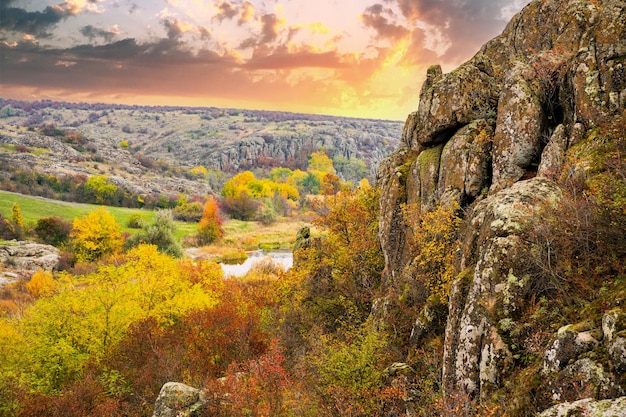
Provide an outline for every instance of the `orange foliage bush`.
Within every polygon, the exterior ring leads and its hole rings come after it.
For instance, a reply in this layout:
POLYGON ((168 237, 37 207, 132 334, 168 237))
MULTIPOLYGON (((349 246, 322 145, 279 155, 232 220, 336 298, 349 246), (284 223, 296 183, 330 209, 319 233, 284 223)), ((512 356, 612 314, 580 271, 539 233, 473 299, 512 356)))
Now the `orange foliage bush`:
POLYGON ((222 226, 223 220, 219 212, 217 202, 213 196, 206 201, 203 207, 203 214, 198 227, 198 239, 201 244, 208 244, 216 241, 222 238, 225 233, 222 226))

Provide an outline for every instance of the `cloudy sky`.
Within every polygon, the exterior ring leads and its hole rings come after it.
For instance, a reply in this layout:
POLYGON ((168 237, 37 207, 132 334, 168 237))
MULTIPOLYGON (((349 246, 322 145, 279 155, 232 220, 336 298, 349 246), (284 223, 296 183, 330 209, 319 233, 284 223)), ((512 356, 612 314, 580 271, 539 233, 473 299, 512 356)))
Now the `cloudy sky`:
POLYGON ((65 0, 0 0, 0 97, 33 100, 45 98, 69 101, 92 101, 134 104, 210 106, 277 110, 403 120, 408 113, 416 109, 419 90, 428 66, 438 62, 447 72, 471 57, 483 43, 500 33, 510 18, 530 0, 65 0))

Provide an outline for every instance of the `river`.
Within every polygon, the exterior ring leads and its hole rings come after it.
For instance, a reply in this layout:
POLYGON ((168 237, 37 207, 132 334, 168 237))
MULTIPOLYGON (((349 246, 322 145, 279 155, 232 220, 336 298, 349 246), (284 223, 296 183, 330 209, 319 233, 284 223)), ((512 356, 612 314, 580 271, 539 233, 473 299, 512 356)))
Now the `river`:
POLYGON ((251 269, 254 264, 268 257, 274 262, 282 266, 286 270, 292 267, 293 263, 293 257, 291 251, 276 251, 268 252, 260 250, 248 253, 248 258, 242 264, 228 264, 220 263, 224 272, 224 277, 233 276, 243 276, 251 269))

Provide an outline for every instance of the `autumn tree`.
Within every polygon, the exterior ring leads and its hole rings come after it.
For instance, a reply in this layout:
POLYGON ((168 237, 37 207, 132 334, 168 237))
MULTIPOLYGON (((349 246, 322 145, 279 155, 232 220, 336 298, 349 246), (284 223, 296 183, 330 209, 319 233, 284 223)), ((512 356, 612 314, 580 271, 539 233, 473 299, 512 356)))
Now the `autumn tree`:
POLYGON ((23 223, 23 218, 21 208, 17 202, 15 202, 12 206, 12 220, 15 225, 21 229, 23 229, 24 224, 23 223))
MULTIPOLYGON (((54 282, 48 272, 38 272, 27 286, 28 291, 40 298, 27 309, 19 322, 0 317, 0 384, 3 371, 18 375, 29 391, 55 395, 74 381, 81 380, 88 364, 100 364, 126 336, 133 324, 151 319, 159 329, 170 327, 192 312, 211 310, 217 306, 223 290, 221 269, 214 263, 197 267, 158 252, 154 245, 140 245, 121 258, 121 265, 103 265, 93 274, 74 277, 63 273, 54 282), (15 345, 8 349, 3 342, 9 336, 15 345)), ((125 370, 128 361, 119 367, 125 370)), ((183 344, 176 340, 176 347, 183 344)))
POLYGON ((36 297, 40 297, 45 296, 51 294, 54 290, 55 284, 54 280, 50 271, 45 271, 40 269, 33 274, 29 282, 25 286, 30 293, 36 297))
POLYGON ((73 223, 73 229, 71 233, 71 237, 77 261, 94 261, 107 254, 115 253, 122 248, 123 240, 120 229, 120 226, 112 215, 101 206, 81 218, 76 218, 73 223))
POLYGON ((412 232, 409 244, 414 255, 411 265, 413 274, 419 282, 427 287, 431 297, 436 297, 442 304, 447 304, 451 284, 455 274, 454 255, 458 244, 457 237, 462 218, 457 215, 458 206, 438 206, 435 210, 422 212, 416 204, 410 204, 403 207, 403 215, 412 232))
POLYGON ((290 274, 295 277, 293 295, 289 297, 294 302, 289 305, 285 320, 286 332, 290 332, 289 328, 309 329, 317 327, 326 332, 335 330, 339 323, 351 323, 356 326, 364 321, 370 313, 373 300, 380 283, 384 260, 377 236, 378 230, 378 190, 368 185, 353 191, 346 191, 321 200, 318 204, 319 216, 313 224, 322 231, 323 237, 315 244, 311 244, 295 253, 296 262, 290 274))
POLYGON ((320 151, 314 152, 310 155, 308 165, 308 170, 315 173, 316 172, 336 174, 332 159, 327 156, 325 150, 321 149, 320 151))
POLYGON ((229 197, 238 198, 242 192, 247 191, 248 185, 250 182, 255 180, 255 177, 253 173, 249 171, 245 171, 236 175, 227 181, 224 185, 221 193, 224 198, 229 197))
POLYGON ((222 226, 223 220, 220 214, 216 199, 212 197, 205 202, 203 209, 203 214, 198 227, 198 239, 201 244, 209 244, 222 238, 225 233, 222 226))
POLYGON ((356 416, 367 416, 382 415, 380 391, 380 386, 384 369, 381 364, 389 361, 390 353, 388 346, 388 341, 384 333, 375 329, 370 325, 364 325, 356 329, 332 334, 323 335, 317 340, 307 356, 307 362, 321 401, 320 415, 327 416, 345 415, 356 416))
POLYGON ((224 199, 223 206, 226 212, 233 218, 244 220, 250 220, 254 218, 267 219, 267 212, 276 212, 281 209, 283 213, 289 213, 297 204, 300 194, 293 176, 294 172, 286 168, 275 168, 270 173, 269 178, 256 178, 252 172, 245 171, 236 175, 224 184, 222 191, 224 199))
POLYGON ((117 186, 110 183, 105 175, 94 175, 89 178, 85 184, 84 188, 86 195, 98 204, 103 204, 109 202, 118 190, 117 186))
POLYGON ((384 265, 381 248, 377 238, 378 230, 378 209, 379 193, 377 189, 364 184, 365 186, 354 191, 345 191, 337 194, 326 201, 328 205, 326 213, 320 216, 314 223, 320 227, 328 231, 326 242, 332 248, 328 253, 333 266, 333 277, 350 298, 354 299, 363 311, 368 311, 375 290, 380 283, 380 275, 384 265))

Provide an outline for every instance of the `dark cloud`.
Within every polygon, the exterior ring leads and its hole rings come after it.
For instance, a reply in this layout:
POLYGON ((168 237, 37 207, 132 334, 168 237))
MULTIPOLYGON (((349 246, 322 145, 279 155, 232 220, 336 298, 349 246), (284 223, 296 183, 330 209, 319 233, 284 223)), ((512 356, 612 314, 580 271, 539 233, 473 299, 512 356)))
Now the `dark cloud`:
POLYGON ((391 9, 385 8, 380 4, 375 4, 375 5, 368 7, 361 16, 361 20, 365 25, 374 29, 377 33, 379 38, 394 40, 402 39, 409 34, 409 29, 401 25, 394 24, 388 19, 393 17, 393 12, 391 9))
POLYGON ((265 14, 261 16, 262 30, 262 43, 268 43, 274 41, 278 37, 279 31, 280 21, 276 14, 265 14))
POLYGON ((240 26, 248 22, 253 17, 254 11, 254 5, 250 2, 246 0, 244 1, 234 1, 223 0, 217 5, 218 11, 213 18, 220 21, 233 19, 238 16, 238 25, 240 26))
POLYGON ((0 3, 0 17, 2 25, 1 31, 12 31, 26 33, 38 36, 46 35, 48 29, 52 28, 63 19, 70 14, 57 8, 48 6, 42 11, 30 12, 20 8, 13 7, 9 7, 13 1, 9 0, 2 0, 0 3))
POLYGON ((221 21, 227 19, 231 19, 235 17, 240 13, 236 5, 228 1, 222 1, 218 6, 219 12, 215 16, 215 18, 221 21))
MULTIPOLYGON (((282 66, 292 68, 297 64, 286 55, 272 62, 251 64, 247 67, 242 67, 234 56, 222 55, 210 50, 202 50, 196 53, 181 49, 179 44, 168 39, 142 44, 131 38, 100 46, 85 45, 63 50, 48 50, 35 46, 20 45, 12 48, 0 43, 0 63, 3 69, 3 84, 7 89, 28 88, 38 91, 61 90, 67 96, 88 92, 94 97, 105 95, 135 95, 172 96, 203 98, 248 100, 252 97, 263 97, 263 102, 312 104, 324 102, 332 92, 324 91, 321 84, 303 84, 301 89, 292 89, 283 77, 270 76, 262 82, 251 77, 250 73, 262 68, 279 68, 282 59, 282 66)), ((315 57, 302 53, 297 59, 329 66, 338 59, 330 54, 315 57)))
POLYGON ((111 42, 113 38, 117 35, 116 31, 99 28, 95 27, 91 25, 87 25, 80 29, 80 33, 91 40, 94 40, 98 38, 102 38, 107 42, 111 42))
POLYGON ((205 27, 203 26, 199 26, 197 29, 200 35, 200 38, 204 40, 208 40, 211 39, 211 34, 209 30, 205 27))
POLYGON ((250 2, 246 0, 242 4, 239 12, 239 16, 238 23, 240 26, 246 23, 251 19, 253 18, 254 12, 254 5, 250 2))
POLYGON ((59 88, 93 90, 107 88, 113 84, 123 89, 140 91, 139 87, 158 90, 161 79, 174 73, 190 71, 189 75, 193 75, 195 81, 204 78, 201 74, 200 68, 230 72, 237 66, 236 59, 227 55, 220 55, 213 51, 205 50, 194 52, 167 38, 148 43, 139 43, 134 39, 130 38, 104 45, 82 45, 66 49, 46 49, 33 45, 22 43, 15 47, 0 45, 0 63, 3 69, 3 83, 10 85, 26 85, 42 88, 59 88), (63 70, 53 70, 62 66, 63 70))
POLYGON ((284 47, 267 54, 256 53, 242 68, 257 70, 261 69, 268 70, 280 70, 306 67, 325 68, 343 68, 348 65, 343 62, 341 57, 334 51, 318 53, 308 50, 304 50, 293 52, 288 52, 284 47))
POLYGON ((167 17, 160 22, 164 27, 166 29, 167 35, 169 39, 177 39, 181 37, 183 33, 182 25, 179 19, 171 17, 167 17))
POLYGON ((396 3, 405 18, 412 24, 419 20, 435 27, 452 44, 441 58, 446 61, 452 62, 467 56, 468 51, 477 51, 483 43, 499 34, 507 23, 502 20, 502 11, 505 6, 509 6, 516 2, 512 0, 473 0, 469 1, 455 0, 443 2, 439 0, 391 0, 396 3))
MULTIPOLYGON (((281 22, 276 14, 264 14, 259 18, 261 22, 261 33, 257 36, 256 34, 242 41, 238 46, 239 49, 256 48, 269 44, 277 40, 279 35, 281 22)), ((288 34, 289 38, 293 37, 298 30, 291 28, 288 34)))

